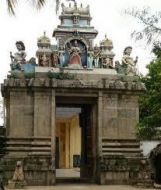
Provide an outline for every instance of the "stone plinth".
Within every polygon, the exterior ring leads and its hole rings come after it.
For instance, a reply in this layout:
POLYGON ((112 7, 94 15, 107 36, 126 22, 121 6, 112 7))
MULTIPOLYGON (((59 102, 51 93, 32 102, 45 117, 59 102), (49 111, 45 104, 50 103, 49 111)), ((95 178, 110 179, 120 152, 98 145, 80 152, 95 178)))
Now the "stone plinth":
POLYGON ((24 181, 17 181, 9 180, 8 183, 8 188, 11 189, 22 189, 26 186, 26 182, 24 181))

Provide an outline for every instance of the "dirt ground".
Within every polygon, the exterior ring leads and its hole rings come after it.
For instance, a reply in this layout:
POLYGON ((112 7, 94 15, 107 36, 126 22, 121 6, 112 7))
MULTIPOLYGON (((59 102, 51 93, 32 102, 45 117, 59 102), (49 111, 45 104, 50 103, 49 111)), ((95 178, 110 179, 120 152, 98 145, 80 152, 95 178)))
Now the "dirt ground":
MULTIPOLYGON (((33 186, 35 187, 31 186, 30 187, 28 186, 24 188, 27 190, 154 190, 154 188, 142 188, 136 187, 125 185, 108 185, 102 186, 98 185, 78 184, 65 184, 61 185, 61 183, 59 186, 59 184, 55 186, 33 186)), ((6 189, 8 190, 7 187, 6 189)))

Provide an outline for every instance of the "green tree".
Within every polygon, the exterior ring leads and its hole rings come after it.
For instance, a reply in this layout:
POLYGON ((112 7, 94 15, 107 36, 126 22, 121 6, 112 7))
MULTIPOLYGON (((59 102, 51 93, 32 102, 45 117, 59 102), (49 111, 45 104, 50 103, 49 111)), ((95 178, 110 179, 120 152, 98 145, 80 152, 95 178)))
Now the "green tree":
POLYGON ((142 138, 146 139, 150 139, 155 137, 157 131, 156 129, 160 127, 161 127, 161 46, 159 43, 154 45, 153 52, 156 56, 154 60, 148 65, 147 64, 148 73, 146 76, 141 78, 142 82, 144 82, 147 89, 146 93, 144 93, 144 95, 140 97, 140 122, 137 127, 138 127, 138 135, 142 138))

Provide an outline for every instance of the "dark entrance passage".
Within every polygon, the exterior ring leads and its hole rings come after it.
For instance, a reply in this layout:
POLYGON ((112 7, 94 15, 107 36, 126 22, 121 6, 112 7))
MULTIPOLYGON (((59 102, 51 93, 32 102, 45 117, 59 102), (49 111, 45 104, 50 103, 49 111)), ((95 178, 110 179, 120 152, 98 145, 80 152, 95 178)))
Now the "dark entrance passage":
POLYGON ((77 179, 80 182, 95 182, 96 174, 96 153, 97 141, 96 137, 97 117, 96 118, 97 112, 97 105, 89 103, 85 103, 79 104, 66 102, 68 103, 57 103, 56 114, 56 173, 56 181, 67 182, 65 181, 77 179), (74 118, 74 122, 72 121, 74 118))
POLYGON ((149 159, 150 159, 150 162, 152 167, 153 175, 152 177, 155 183, 156 184, 157 184, 161 185, 161 144, 159 144, 151 151, 149 159))
POLYGON ((154 159, 155 174, 155 183, 160 184, 161 184, 161 154, 158 154, 154 159))
POLYGON ((94 172, 95 174, 94 167, 94 154, 95 154, 94 150, 96 147, 94 141, 94 133, 92 123, 92 107, 88 105, 84 105, 83 107, 82 105, 82 111, 80 115, 80 124, 82 131, 82 144, 81 153, 81 169, 80 167, 81 174, 80 172, 82 180, 84 178, 89 179, 89 181, 94 179, 94 172))

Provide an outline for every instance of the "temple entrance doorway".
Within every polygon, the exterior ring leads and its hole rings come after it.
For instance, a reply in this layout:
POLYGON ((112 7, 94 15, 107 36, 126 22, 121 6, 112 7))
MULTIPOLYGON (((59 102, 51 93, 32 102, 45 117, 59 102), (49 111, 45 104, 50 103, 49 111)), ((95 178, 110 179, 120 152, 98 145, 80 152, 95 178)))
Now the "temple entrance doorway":
POLYGON ((57 176, 60 177, 80 177, 80 165, 81 145, 81 128, 79 120, 79 115, 81 112, 81 108, 77 107, 57 107, 56 112, 56 160, 57 176))
POLYGON ((159 144, 150 152, 150 156, 149 157, 152 168, 151 168, 153 173, 154 185, 155 186, 160 188, 161 186, 161 144, 159 144))
POLYGON ((56 177, 57 183, 60 179, 65 181, 70 179, 85 182, 94 182, 96 177, 96 150, 97 144, 95 132, 96 133, 97 116, 96 118, 96 106, 91 104, 61 104, 57 103, 56 112, 56 153, 56 177))

